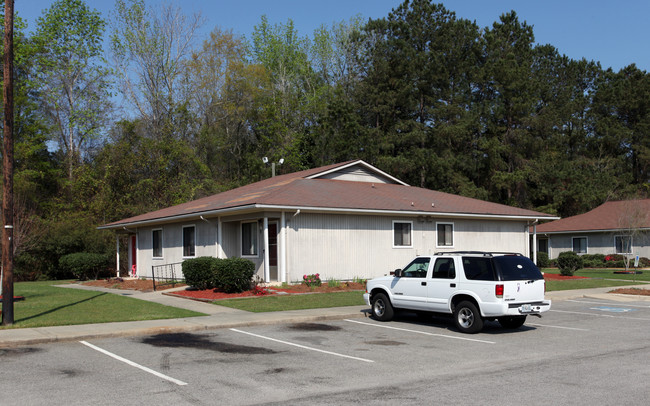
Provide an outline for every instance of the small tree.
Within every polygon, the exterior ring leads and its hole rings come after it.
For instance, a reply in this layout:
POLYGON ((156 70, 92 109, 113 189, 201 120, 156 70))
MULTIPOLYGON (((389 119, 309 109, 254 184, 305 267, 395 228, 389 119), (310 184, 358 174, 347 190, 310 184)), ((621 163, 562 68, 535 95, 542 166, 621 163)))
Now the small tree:
POLYGON ((647 237, 646 233, 642 229, 648 225, 648 214, 642 205, 640 201, 636 200, 621 202, 624 206, 618 219, 618 229, 615 234, 616 249, 617 253, 621 253, 624 258, 625 270, 629 272, 630 264, 630 260, 634 257, 633 250, 633 244, 644 245, 644 241, 647 237))

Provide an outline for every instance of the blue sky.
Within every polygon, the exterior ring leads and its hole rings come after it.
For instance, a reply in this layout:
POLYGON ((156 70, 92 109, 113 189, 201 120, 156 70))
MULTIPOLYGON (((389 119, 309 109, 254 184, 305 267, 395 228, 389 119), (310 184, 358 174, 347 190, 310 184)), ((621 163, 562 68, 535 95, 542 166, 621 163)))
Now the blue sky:
MULTIPOLYGON (((537 43, 554 45, 560 52, 574 59, 584 58, 601 62, 603 68, 611 67, 616 71, 632 63, 646 71, 650 71, 650 25, 647 20, 650 16, 650 1, 644 0, 450 0, 442 2, 447 9, 456 12, 457 16, 475 21, 481 27, 491 26, 505 12, 515 10, 521 20, 533 25, 537 43)), ((217 25, 224 29, 232 28, 234 32, 249 36, 262 15, 267 15, 271 23, 280 23, 292 19, 300 35, 311 35, 318 26, 349 19, 359 13, 364 19, 384 17, 402 2, 394 0, 178 0, 165 1, 181 6, 189 14, 200 11, 205 19, 204 34, 210 31, 217 25)), ((36 20, 53 1, 47 0, 15 0, 15 11, 27 21, 32 30, 35 26, 36 20)), ((87 0, 88 4, 102 13, 107 20, 114 4, 113 0, 87 0)), ((145 0, 150 5, 160 4, 162 0, 145 0)))

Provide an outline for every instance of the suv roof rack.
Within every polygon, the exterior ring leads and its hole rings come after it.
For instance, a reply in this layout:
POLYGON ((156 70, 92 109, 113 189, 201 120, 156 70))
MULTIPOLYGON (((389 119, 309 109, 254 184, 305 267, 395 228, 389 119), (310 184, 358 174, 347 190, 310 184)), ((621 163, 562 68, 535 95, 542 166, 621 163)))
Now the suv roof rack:
POLYGON ((448 251, 444 252, 436 252, 434 255, 460 254, 481 255, 486 256, 501 255, 524 256, 520 253, 512 252, 505 252, 487 251, 489 252, 483 251, 448 251))

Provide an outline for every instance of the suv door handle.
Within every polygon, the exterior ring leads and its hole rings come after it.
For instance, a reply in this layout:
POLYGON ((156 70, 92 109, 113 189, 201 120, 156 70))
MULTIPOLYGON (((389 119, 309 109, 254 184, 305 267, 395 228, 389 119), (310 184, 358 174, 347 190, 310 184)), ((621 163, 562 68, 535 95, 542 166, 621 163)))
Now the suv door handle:
POLYGON ((455 288, 456 286, 456 284, 455 283, 451 283, 450 286, 450 287, 455 288))
POLYGON ((426 286, 427 284, 427 282, 421 282, 422 287, 423 286, 426 286))

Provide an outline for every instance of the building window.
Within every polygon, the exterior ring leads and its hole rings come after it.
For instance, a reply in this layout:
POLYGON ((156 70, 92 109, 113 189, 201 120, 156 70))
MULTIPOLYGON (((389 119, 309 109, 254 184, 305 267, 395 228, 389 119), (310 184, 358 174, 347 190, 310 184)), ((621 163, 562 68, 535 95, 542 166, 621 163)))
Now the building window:
POLYGON ((408 247, 412 247, 412 222, 397 221, 393 221, 393 247, 399 247, 403 248, 408 247))
POLYGON ((158 229, 156 230, 152 230, 152 254, 153 258, 162 258, 163 256, 162 243, 162 229, 158 229))
POLYGON ((453 223, 437 223, 437 247, 451 247, 454 245, 453 238, 453 223))
POLYGON ((587 253, 587 237, 573 237, 572 241, 573 247, 573 251, 577 253, 587 253))
POLYGON ((258 241, 257 222, 249 222, 241 224, 242 248, 242 256, 258 256, 258 241))
POLYGON ((195 226, 187 226, 183 228, 183 257, 195 257, 195 226))
POLYGON ((615 236, 615 240, 616 252, 618 254, 628 254, 632 253, 632 240, 631 236, 615 236))
POLYGON ((547 239, 539 239, 538 242, 538 252, 542 252, 548 254, 548 244, 549 240, 547 239))

